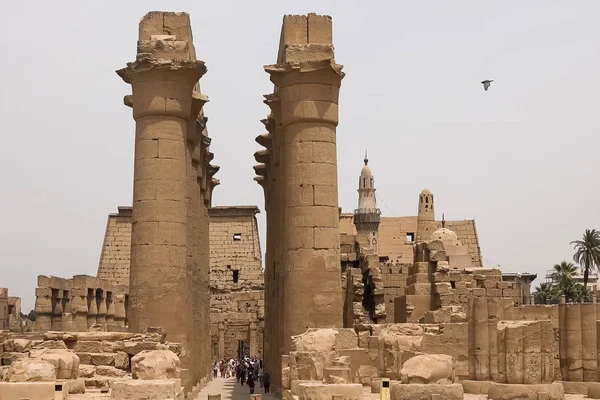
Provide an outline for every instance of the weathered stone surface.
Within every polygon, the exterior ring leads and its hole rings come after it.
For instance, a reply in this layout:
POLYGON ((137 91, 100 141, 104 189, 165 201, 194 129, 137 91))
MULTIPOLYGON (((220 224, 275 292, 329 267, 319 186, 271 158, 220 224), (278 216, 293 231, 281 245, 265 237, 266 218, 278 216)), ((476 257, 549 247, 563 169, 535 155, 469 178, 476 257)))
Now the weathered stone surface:
POLYGON ((390 384, 390 396, 392 400, 428 400, 432 399, 455 400, 463 400, 464 394, 463 388, 461 384, 442 384, 438 385, 424 384, 402 384, 399 382, 392 381, 390 384))
POLYGON ((79 371, 78 376, 82 378, 89 378, 95 375, 96 366, 84 364, 80 364, 79 367, 79 371))
POLYGON ((100 353, 104 352, 102 342, 96 341, 88 341, 78 340, 71 349, 78 353, 100 353))
POLYGON ((117 381, 112 383, 112 388, 111 399, 116 400, 171 399, 179 399, 181 390, 181 381, 177 379, 175 380, 139 380, 117 381))
POLYGON ((161 379, 177 379, 180 375, 180 361, 178 356, 173 352, 166 350, 154 350, 150 351, 143 351, 131 358, 131 365, 132 375, 134 379, 148 380, 161 379))
POLYGON ((339 331, 335 329, 310 329, 306 332, 292 337, 292 348, 300 352, 308 351, 325 352, 335 351, 336 337, 339 331))
POLYGON ((124 369, 128 369, 129 367, 129 355, 124 352, 120 351, 114 354, 114 366, 117 368, 124 369))
POLYGON ((68 393, 71 394, 81 394, 85 393, 85 383, 84 379, 77 378, 79 379, 77 379, 66 380, 62 382, 65 382, 68 386, 68 393))
POLYGON ((350 399, 363 400, 363 386, 359 384, 325 384, 318 382, 305 382, 298 384, 296 389, 292 388, 292 394, 297 396, 301 399, 320 400, 331 400, 334 395, 341 395, 341 399, 350 399))
POLYGON ((67 347, 63 341, 57 340, 48 340, 46 341, 42 341, 38 343, 33 346, 34 349, 67 349, 67 347))
POLYGON ((454 382, 454 360, 452 356, 441 354, 419 354, 409 359, 404 363, 400 372, 402 382, 410 384, 425 384, 429 383, 444 384, 448 384, 454 382))
POLYGON ((130 355, 135 355, 143 351, 149 351, 161 349, 159 348, 160 342, 153 342, 149 341, 147 342, 133 341, 127 340, 123 342, 123 351, 130 355))
POLYGON ((23 353, 11 352, 5 352, 3 353, 2 354, 2 364, 6 366, 7 365, 11 365, 11 363, 17 360, 22 359, 27 357, 27 354, 23 353))
POLYGON ((56 374, 54 365, 46 361, 30 359, 22 359, 15 361, 10 365, 8 379, 11 382, 31 382, 52 381, 56 381, 56 374))
POLYGON ((43 337, 45 341, 48 340, 55 340, 59 341, 68 342, 77 341, 78 339, 79 333, 69 332, 49 331, 44 333, 43 337))
POLYGON ((539 395, 545 393, 548 400, 560 400, 564 399, 564 391, 563 387, 560 383, 544 384, 535 384, 531 385, 521 384, 505 384, 492 382, 489 388, 488 395, 488 400, 536 400, 540 398, 539 395))
POLYGON ((116 368, 111 366, 96 366, 95 369, 95 374, 100 376, 113 377, 123 377, 127 375, 127 372, 121 369, 116 368))
POLYGON ((25 339, 10 339, 5 341, 3 347, 5 352, 13 352, 24 353, 30 351, 32 346, 32 341, 25 339))
POLYGON ((356 333, 353 328, 339 328, 335 338, 335 350, 346 349, 350 349, 359 347, 358 344, 358 337, 356 333))
POLYGON ((80 359, 75 353, 69 350, 59 349, 46 349, 38 358, 42 360, 47 361, 55 366, 57 379, 77 379, 78 375, 80 359))

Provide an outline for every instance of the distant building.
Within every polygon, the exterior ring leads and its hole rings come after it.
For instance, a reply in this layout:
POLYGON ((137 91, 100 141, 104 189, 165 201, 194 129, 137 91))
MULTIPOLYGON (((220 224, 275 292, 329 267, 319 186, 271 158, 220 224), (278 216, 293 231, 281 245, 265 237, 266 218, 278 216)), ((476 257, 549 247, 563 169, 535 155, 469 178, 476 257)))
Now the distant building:
POLYGON ((0 330, 7 330, 14 327, 20 328, 21 318, 21 299, 18 297, 12 297, 8 296, 8 288, 0 288, 0 330))
MULTIPOLYGON (((599 288, 598 287, 598 279, 599 277, 597 273, 590 273, 588 277, 587 287, 588 291, 592 292, 596 292, 599 288)), ((584 276, 582 268, 577 268, 576 274, 574 275, 573 280, 575 282, 583 285, 584 280, 584 276)), ((556 284, 557 282, 554 274, 555 270, 546 270, 546 282, 549 283, 556 284)))

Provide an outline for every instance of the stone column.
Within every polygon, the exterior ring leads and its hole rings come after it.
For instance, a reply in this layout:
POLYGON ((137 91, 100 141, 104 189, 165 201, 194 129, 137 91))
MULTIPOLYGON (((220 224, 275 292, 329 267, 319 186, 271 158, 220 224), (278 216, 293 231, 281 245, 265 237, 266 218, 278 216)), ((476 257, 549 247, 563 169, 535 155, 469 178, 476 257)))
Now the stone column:
POLYGON ((107 306, 106 301, 106 297, 105 293, 103 289, 97 289, 96 292, 96 302, 98 306, 98 314, 96 318, 98 324, 106 325, 106 322, 107 306))
POLYGON ((62 328, 62 326, 63 302, 62 304, 63 290, 61 289, 53 289, 52 298, 53 311, 52 318, 52 330, 56 331, 60 331, 62 328))
POLYGON ((597 339, 596 322, 596 304, 592 303, 584 303, 579 305, 581 314, 581 326, 582 358, 583 378, 584 382, 598 382, 597 346, 596 343, 597 339))
POLYGON ((52 289, 48 287, 38 287, 36 290, 35 313, 36 311, 35 331, 47 331, 52 329, 52 316, 54 311, 52 304, 52 289))
POLYGON ((119 327, 126 327, 126 321, 125 298, 125 294, 117 294, 114 296, 115 320, 115 325, 119 327))
POLYGON ((206 71, 203 61, 171 60, 138 54, 138 59, 117 73, 128 83, 132 84, 133 102, 133 115, 136 122, 136 127, 130 277, 130 308, 129 323, 131 332, 142 332, 152 326, 161 326, 166 329, 169 340, 182 345, 182 367, 189 370, 192 323, 192 296, 189 283, 187 261, 187 168, 186 145, 187 125, 191 116, 192 88, 206 71))
POLYGON ((338 121, 338 94, 342 77, 341 66, 337 65, 331 59, 318 63, 289 63, 265 67, 280 92, 282 132, 285 150, 285 201, 284 266, 285 270, 284 285, 284 355, 291 350, 291 336, 305 332, 307 328, 342 327, 342 299, 340 273, 339 240, 339 212, 337 186, 336 128, 338 121))
POLYGON ((93 325, 97 323, 98 307, 96 300, 96 296, 95 289, 91 288, 86 288, 87 292, 87 308, 88 306, 87 315, 87 327, 88 329, 93 325))
POLYGON ((115 307, 113 299, 113 292, 107 290, 106 295, 106 305, 107 309, 106 316, 106 325, 109 326, 115 326, 115 307))
POLYGON ((488 305, 486 297, 471 297, 469 300, 468 312, 469 336, 469 374, 471 379, 481 381, 489 380, 490 372, 490 337, 488 331, 488 305))
POLYGON ((219 323, 218 326, 218 349, 219 359, 223 359, 225 354, 225 327, 223 323, 219 323))
POLYGON ((88 305, 87 297, 88 293, 87 288, 72 288, 71 292, 72 298, 72 302, 71 306, 74 329, 77 331, 87 331, 88 305))
POLYGON ((252 320, 249 325, 249 332, 248 336, 249 338, 249 349, 250 357, 255 357, 257 356, 259 352, 259 348, 257 336, 257 332, 256 323, 252 320))

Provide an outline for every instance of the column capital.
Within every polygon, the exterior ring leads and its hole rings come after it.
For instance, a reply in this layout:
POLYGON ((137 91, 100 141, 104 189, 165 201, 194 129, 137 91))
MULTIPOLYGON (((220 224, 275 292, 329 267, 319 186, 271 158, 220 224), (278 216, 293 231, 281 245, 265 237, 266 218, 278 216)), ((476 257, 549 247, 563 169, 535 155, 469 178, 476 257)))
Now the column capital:
POLYGON ((274 134, 274 133, 276 129, 276 123, 275 118, 273 114, 269 114, 269 116, 261 121, 267 130, 270 134, 274 134))
POLYGON ((255 142, 256 142, 267 149, 270 150, 272 146, 272 135, 269 133, 264 133, 260 135, 259 135, 255 138, 255 142))
POLYGON ((271 152, 267 149, 263 150, 259 150, 254 153, 254 157, 256 161, 262 164, 269 164, 271 152))
POLYGON ((144 54, 138 54, 136 61, 127 63, 126 67, 115 71, 126 83, 133 84, 139 79, 147 79, 145 74, 152 73, 157 76, 153 79, 161 80, 168 77, 172 80, 174 72, 183 77, 189 77, 194 85, 207 71, 207 69, 204 62, 199 60, 187 60, 165 59, 160 59, 144 54))
POLYGON ((254 172, 255 170, 256 175, 260 176, 265 177, 267 176, 268 170, 267 166, 263 163, 261 163, 254 166, 253 165, 254 172))
POLYGON ((346 73, 342 72, 343 65, 337 64, 331 59, 326 59, 322 60, 300 62, 294 63, 290 62, 264 66, 265 71, 270 74, 270 79, 276 86, 281 87, 297 84, 306 83, 327 84, 339 87, 341 82, 346 73))

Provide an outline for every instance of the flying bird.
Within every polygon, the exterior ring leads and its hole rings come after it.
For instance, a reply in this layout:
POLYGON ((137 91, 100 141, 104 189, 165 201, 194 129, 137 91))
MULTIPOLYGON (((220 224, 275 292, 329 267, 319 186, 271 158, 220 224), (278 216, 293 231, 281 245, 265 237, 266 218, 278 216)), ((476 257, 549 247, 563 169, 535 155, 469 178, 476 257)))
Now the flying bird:
POLYGON ((493 83, 493 80, 485 80, 481 82, 483 84, 485 92, 486 91, 487 91, 491 84, 492 81, 493 83))

